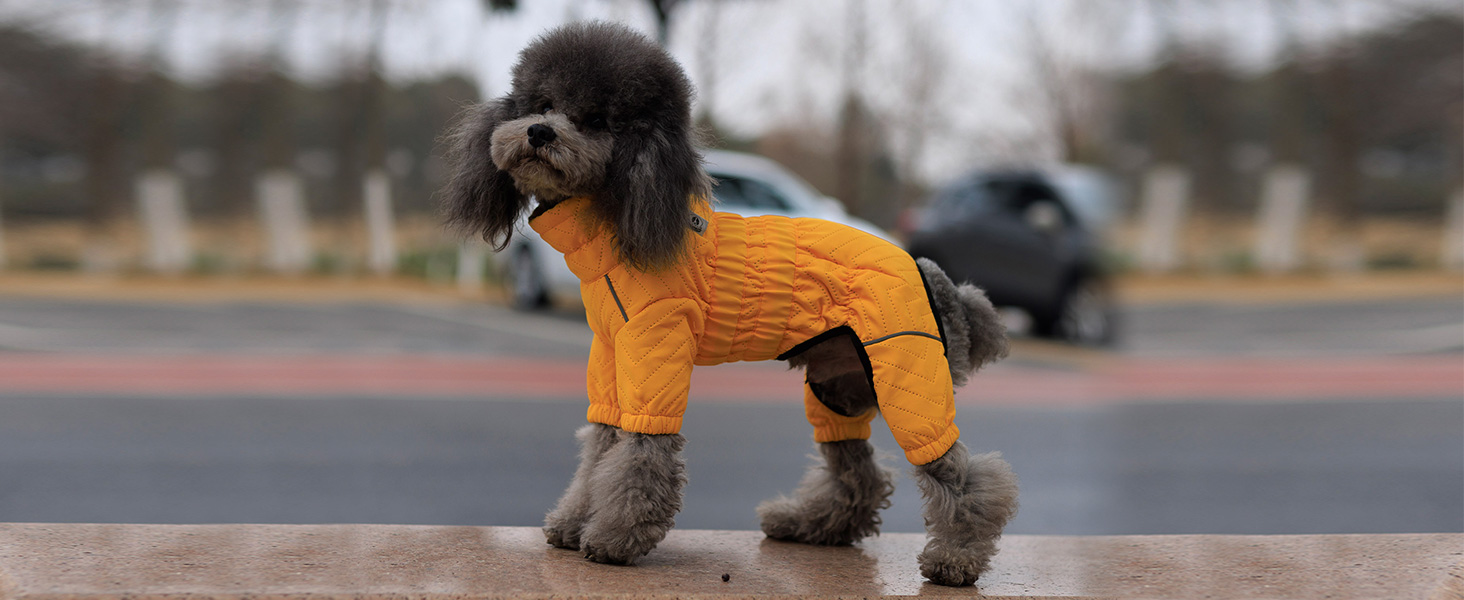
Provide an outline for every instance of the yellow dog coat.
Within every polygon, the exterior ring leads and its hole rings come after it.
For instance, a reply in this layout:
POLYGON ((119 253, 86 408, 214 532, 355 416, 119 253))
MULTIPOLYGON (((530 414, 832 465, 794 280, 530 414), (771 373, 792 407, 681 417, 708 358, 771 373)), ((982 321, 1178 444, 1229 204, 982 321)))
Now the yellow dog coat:
MULTIPOLYGON (((634 270, 618 262, 613 235, 591 212, 588 198, 575 198, 561 202, 530 220, 531 227, 564 256, 570 269, 579 279, 588 322, 594 334, 588 365, 589 421, 647 434, 678 433, 686 407, 692 366, 746 360, 785 359, 832 335, 853 334, 860 343, 879 408, 911 464, 925 464, 943 455, 960 435, 953 421, 952 383, 940 329, 918 267, 907 252, 879 238, 844 225, 816 219, 769 216, 748 218, 714 211, 704 201, 695 202, 689 257, 675 266, 653 274, 634 270)), ((868 438, 875 409, 851 418, 827 409, 805 384, 805 407, 818 442, 868 438)))

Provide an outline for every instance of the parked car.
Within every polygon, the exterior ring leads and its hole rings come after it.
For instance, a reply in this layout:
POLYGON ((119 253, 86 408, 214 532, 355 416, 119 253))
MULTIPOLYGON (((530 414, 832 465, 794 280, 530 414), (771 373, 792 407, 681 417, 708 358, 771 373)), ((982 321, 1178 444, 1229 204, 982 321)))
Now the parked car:
POLYGON ((1099 180, 1068 169, 1053 171, 993 171, 973 173, 934 192, 908 234, 907 248, 915 257, 928 257, 941 266, 955 282, 969 282, 985 289, 995 305, 1020 308, 1030 316, 1033 334, 1090 345, 1113 343, 1118 333, 1115 303, 1109 276, 1103 265, 1100 229, 1113 212, 1111 192, 1099 180))
MULTIPOLYGON (((752 154, 724 151, 705 151, 705 169, 714 180, 715 210, 748 216, 775 215, 794 217, 815 217, 842 223, 871 233, 893 242, 893 236, 868 222, 848 215, 840 202, 817 192, 812 186, 774 161, 752 154)), ((524 310, 535 310, 557 304, 570 304, 579 302, 579 281, 569 270, 562 256, 545 242, 528 226, 526 216, 518 225, 509 246, 496 254, 494 259, 508 290, 511 306, 524 310)))

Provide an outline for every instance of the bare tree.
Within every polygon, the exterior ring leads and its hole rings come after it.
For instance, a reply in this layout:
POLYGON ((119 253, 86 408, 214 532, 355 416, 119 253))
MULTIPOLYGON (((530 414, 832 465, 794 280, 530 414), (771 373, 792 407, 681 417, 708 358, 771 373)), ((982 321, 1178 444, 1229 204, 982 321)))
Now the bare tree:
POLYGON ((864 165, 868 153, 870 121, 867 105, 862 97, 863 73, 868 47, 865 7, 865 0, 846 0, 845 9, 846 30, 841 73, 842 84, 836 134, 835 161, 838 178, 836 194, 856 214, 863 214, 867 208, 863 193, 864 165))
POLYGON ((1363 266, 1364 258, 1360 237, 1357 208, 1361 147, 1359 136, 1358 92, 1354 72, 1356 56, 1355 34, 1351 29, 1351 8, 1348 3, 1339 1, 1323 5, 1331 10, 1336 23, 1342 30, 1335 47, 1335 57, 1323 64, 1318 83, 1320 110, 1325 123, 1323 145, 1325 152, 1322 158, 1326 168, 1321 187, 1321 201, 1334 223, 1331 263, 1333 267, 1343 270, 1357 270, 1363 266))
POLYGON ((700 88, 698 98, 700 105, 696 121, 707 129, 715 130, 714 118, 714 108, 717 80, 716 65, 718 53, 718 34, 722 25, 721 14, 722 1, 717 0, 703 0, 706 6, 696 51, 697 70, 701 77, 700 88))
POLYGON ((890 131, 892 139, 900 140, 895 159, 900 180, 893 210, 901 214, 917 202, 923 189, 915 183, 935 131, 952 129, 955 107, 948 105, 945 94, 951 78, 949 42, 937 35, 941 13, 950 6, 942 3, 935 12, 920 12, 915 4, 898 14, 900 47, 904 50, 896 61, 898 68, 893 75, 896 82, 897 103, 882 119, 890 131))
POLYGON ((1103 121, 1099 111, 1099 98, 1103 95, 1092 65, 1104 62, 1103 46, 1092 42, 1090 37, 1121 28, 1121 21, 1132 16, 1126 5, 1110 2, 1068 2, 1049 9, 1044 18, 1044 4, 1024 3, 1025 52, 1031 65, 1031 84, 1037 88, 1037 96, 1043 100, 1035 109, 1040 111, 1039 122, 1046 124, 1057 146, 1057 160, 1064 162, 1096 161, 1103 121), (1054 32, 1053 22, 1060 24, 1061 37, 1054 32), (1064 50, 1079 45, 1081 51, 1064 50))
POLYGON ((142 154, 144 165, 148 168, 170 169, 174 163, 177 150, 176 146, 175 123, 171 105, 176 85, 166 72, 165 66, 167 62, 180 8, 178 0, 147 0, 143 6, 144 18, 148 28, 148 38, 145 61, 146 69, 142 91, 143 96, 137 106, 140 128, 143 133, 142 154))
MULTIPOLYGON (((38 145, 62 148, 76 148, 82 129, 74 116, 86 112, 89 98, 86 93, 93 79, 86 66, 84 55, 75 48, 51 42, 41 35, 23 26, 6 24, 0 26, 0 140, 7 141, 9 146, 22 145, 38 145), (16 140, 27 140, 17 145, 16 140)), ((0 236, 0 269, 7 264, 3 238, 0 236)), ((0 206, 8 200, 4 196, 5 182, 0 180, 0 206)), ((0 147, 0 166, 8 157, 8 148, 0 147)))
POLYGON ((671 15, 686 0, 648 0, 649 4, 657 23, 657 39, 661 46, 666 46, 669 38, 669 26, 671 15))

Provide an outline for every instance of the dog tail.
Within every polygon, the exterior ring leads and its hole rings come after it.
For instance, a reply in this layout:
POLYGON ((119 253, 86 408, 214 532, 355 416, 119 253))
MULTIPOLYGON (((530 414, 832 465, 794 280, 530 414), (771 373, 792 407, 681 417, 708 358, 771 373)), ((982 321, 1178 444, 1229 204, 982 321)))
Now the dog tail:
POLYGON ((1007 356, 1008 346, 1005 325, 982 289, 970 284, 956 285, 931 259, 921 258, 916 261, 928 287, 936 314, 940 321, 945 338, 947 359, 950 366, 953 384, 957 387, 964 385, 972 373, 981 367, 1007 356))

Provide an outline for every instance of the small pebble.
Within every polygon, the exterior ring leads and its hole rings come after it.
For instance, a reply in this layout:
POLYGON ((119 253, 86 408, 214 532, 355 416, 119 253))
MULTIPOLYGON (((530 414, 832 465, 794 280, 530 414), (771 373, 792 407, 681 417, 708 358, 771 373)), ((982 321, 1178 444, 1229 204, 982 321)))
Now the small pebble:
POLYGON ((729 582, 730 580, 730 574, 728 574, 724 573, 721 577, 722 581, 725 582, 729 582))

